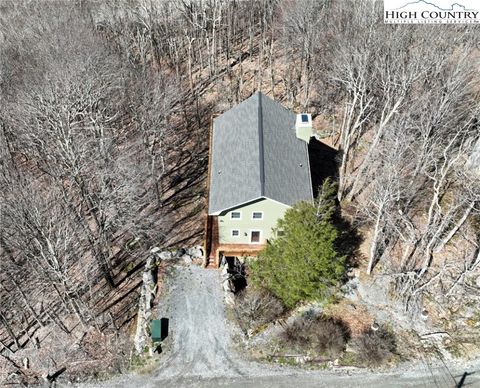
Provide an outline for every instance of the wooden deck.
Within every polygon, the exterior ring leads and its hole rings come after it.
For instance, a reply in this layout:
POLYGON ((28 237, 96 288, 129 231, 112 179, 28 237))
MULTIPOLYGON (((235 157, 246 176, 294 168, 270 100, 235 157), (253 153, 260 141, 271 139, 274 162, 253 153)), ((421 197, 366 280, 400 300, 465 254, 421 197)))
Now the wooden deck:
POLYGON ((265 246, 265 244, 220 244, 219 239, 218 220, 218 216, 207 216, 206 240, 206 253, 208 260, 208 267, 213 268, 218 268, 220 264, 220 256, 235 256, 239 257, 246 256, 256 256, 265 246))
MULTIPOLYGON (((263 244, 220 244, 219 240, 218 217, 206 215, 205 224, 205 244, 204 248, 207 267, 214 268, 218 268, 220 264, 220 255, 227 256, 255 256, 266 246, 263 244)), ((213 119, 218 115, 212 115, 210 122, 209 135, 208 169, 207 180, 207 187, 206 206, 208 210, 208 195, 210 187, 211 165, 212 130, 213 124, 213 119)))

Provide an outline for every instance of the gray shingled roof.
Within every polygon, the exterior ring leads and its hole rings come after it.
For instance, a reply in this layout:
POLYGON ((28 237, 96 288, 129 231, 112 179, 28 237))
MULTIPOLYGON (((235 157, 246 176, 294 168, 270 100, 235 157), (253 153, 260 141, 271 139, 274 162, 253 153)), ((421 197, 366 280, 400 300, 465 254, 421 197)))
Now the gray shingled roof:
POLYGON ((258 92, 252 96, 215 119, 213 125, 209 203, 209 214, 215 214, 261 197, 266 197, 291 206, 301 200, 309 200, 313 199, 307 143, 297 138, 295 134, 295 123, 296 115, 268 97, 258 92))

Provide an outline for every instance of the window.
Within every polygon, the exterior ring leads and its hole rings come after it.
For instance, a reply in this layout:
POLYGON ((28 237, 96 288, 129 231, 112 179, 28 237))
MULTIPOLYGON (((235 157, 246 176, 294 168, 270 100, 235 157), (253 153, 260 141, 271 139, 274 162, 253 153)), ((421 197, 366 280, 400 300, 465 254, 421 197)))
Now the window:
POLYGON ((241 212, 231 212, 231 219, 241 219, 241 212))
POLYGON ((257 230, 253 230, 252 232, 251 230, 251 235, 250 242, 253 243, 260 243, 260 240, 261 232, 257 230))
POLYGON ((263 212, 252 212, 252 219, 256 220, 261 219, 263 219, 263 212))
POLYGON ((277 237, 283 237, 285 234, 286 233, 282 230, 277 230, 277 237))
POLYGON ((236 229, 232 230, 231 231, 231 236, 234 237, 238 237, 240 235, 239 230, 234 230, 236 229))
POLYGON ((301 114, 301 119, 302 123, 308 123, 309 119, 307 114, 301 114))

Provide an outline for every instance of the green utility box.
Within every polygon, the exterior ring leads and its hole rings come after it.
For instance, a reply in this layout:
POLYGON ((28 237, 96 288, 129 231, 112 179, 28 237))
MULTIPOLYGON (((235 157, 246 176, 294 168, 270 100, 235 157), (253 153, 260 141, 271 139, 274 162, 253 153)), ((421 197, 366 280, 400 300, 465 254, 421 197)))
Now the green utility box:
POLYGON ((162 325, 160 320, 152 320, 150 330, 151 328, 151 333, 152 341, 155 342, 161 342, 163 338, 162 337, 162 325))

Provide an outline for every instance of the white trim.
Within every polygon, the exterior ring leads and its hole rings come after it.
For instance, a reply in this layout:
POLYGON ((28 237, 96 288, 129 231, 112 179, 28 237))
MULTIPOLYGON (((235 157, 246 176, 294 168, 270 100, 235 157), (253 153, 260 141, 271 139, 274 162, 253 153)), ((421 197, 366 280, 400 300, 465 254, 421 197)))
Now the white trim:
POLYGON ((237 238, 241 237, 240 236, 240 230, 238 229, 231 229, 230 237, 237 238), (236 235, 235 235, 232 233, 236 231, 237 232, 239 233, 236 235))
MULTIPOLYGON (((267 200, 269 200, 276 203, 287 207, 288 208, 292 208, 292 206, 290 205, 288 205, 284 203, 273 199, 269 197, 263 196, 260 198, 267 200)), ((312 197, 312 202, 313 200, 313 195, 312 197)))
POLYGON ((249 244, 262 244, 262 236, 263 234, 262 230, 258 229, 250 229, 249 232, 249 244), (252 242, 252 232, 259 232, 259 241, 257 242, 252 242))
POLYGON ((230 212, 230 219, 233 220, 242 220, 242 212, 237 210, 235 210, 230 212), (233 213, 238 213, 240 216, 238 218, 234 218, 233 215, 233 213))
POLYGON ((227 212, 232 209, 235 209, 243 206, 252 202, 254 202, 260 199, 263 199, 263 197, 259 196, 261 197, 256 197, 252 199, 246 201, 235 205, 224 209, 222 209, 216 212, 211 213, 208 215, 214 215, 212 216, 220 215, 220 213, 227 212))
MULTIPOLYGON (((263 200, 267 199, 290 208, 292 207, 292 206, 265 196, 259 196, 244 202, 235 205, 218 211, 216 212, 210 213, 208 214, 212 216, 216 216, 220 215, 220 213, 224 212, 228 212, 229 210, 234 209, 241 207, 250 203, 256 202, 258 200, 263 200)), ((313 201, 313 190, 310 184, 311 194, 312 192, 312 197, 311 201, 313 201)))
POLYGON ((263 220, 264 214, 264 212, 262 211, 252 211, 251 219, 257 221, 259 221, 263 220), (256 213, 260 213, 261 215, 261 217, 259 218, 254 218, 254 214, 256 213))

